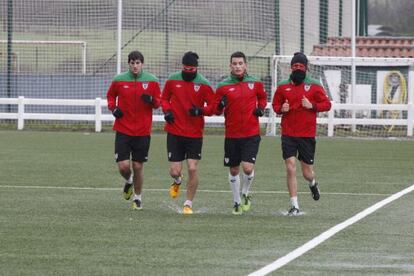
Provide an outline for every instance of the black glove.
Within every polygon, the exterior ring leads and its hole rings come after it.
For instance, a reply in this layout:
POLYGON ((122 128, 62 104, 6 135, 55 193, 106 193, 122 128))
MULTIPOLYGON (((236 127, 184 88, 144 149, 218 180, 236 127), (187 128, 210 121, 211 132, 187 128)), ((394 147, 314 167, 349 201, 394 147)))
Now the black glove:
POLYGON ((200 108, 196 106, 193 106, 193 107, 189 109, 189 114, 192 116, 202 116, 203 114, 203 109, 200 108))
POLYGON ((164 118, 167 123, 173 123, 174 121, 174 117, 172 111, 168 110, 170 111, 168 111, 164 114, 164 118))
POLYGON ((264 110, 261 108, 256 108, 253 113, 256 117, 262 117, 264 114, 264 110))
POLYGON ((225 95, 223 96, 222 97, 218 105, 219 110, 222 110, 227 104, 227 96, 225 95))
POLYGON ((119 118, 123 117, 123 113, 120 108, 116 107, 112 110, 112 113, 115 118, 119 118))
POLYGON ((153 97, 150 95, 146 94, 143 94, 142 93, 141 98, 144 102, 149 104, 153 104, 153 97))

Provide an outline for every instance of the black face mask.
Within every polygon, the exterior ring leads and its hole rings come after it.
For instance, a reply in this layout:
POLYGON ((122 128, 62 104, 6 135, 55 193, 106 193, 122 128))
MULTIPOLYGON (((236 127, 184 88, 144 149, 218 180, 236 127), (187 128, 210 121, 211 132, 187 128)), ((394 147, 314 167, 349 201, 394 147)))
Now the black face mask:
POLYGON ((300 70, 296 70, 292 72, 290 76, 291 80, 297 85, 301 84, 304 80, 306 75, 306 72, 300 70))
POLYGON ((182 71, 182 77, 184 81, 191 81, 195 79, 197 74, 197 72, 186 72, 182 71))

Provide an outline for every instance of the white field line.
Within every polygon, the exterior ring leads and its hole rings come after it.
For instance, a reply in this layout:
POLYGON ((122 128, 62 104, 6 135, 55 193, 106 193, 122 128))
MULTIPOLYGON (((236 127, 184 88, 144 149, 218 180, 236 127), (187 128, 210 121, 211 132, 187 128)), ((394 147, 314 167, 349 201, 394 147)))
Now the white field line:
POLYGON ((384 199, 362 211, 352 217, 341 223, 336 225, 328 230, 299 247, 286 255, 267 265, 260 269, 249 274, 249 276, 259 276, 266 275, 278 269, 312 249, 342 230, 364 218, 387 204, 392 202, 414 190, 414 184, 407 188, 384 199))
MULTIPOLYGON (((85 190, 108 191, 117 191, 122 189, 122 187, 116 188, 108 188, 86 187, 80 187, 58 186, 35 186, 13 185, 0 185, 0 188, 23 189, 51 189, 74 190, 85 190)), ((363 196, 388 196, 391 194, 371 193, 351 193, 329 192, 321 192, 322 195, 340 195, 363 196)), ((251 194, 286 194, 288 191, 252 191, 251 194)), ((200 189, 196 192, 217 193, 230 193, 230 190, 204 190, 200 189)), ((148 189, 144 188, 144 191, 149 192, 166 192, 170 189, 154 189, 150 188, 148 189)), ((310 192, 297 192, 300 194, 307 194, 310 192)))

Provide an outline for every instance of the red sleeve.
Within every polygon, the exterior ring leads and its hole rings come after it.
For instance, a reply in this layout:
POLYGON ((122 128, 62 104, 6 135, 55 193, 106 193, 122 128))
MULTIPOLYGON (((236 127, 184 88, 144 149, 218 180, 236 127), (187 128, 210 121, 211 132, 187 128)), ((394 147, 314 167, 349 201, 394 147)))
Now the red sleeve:
POLYGON ((263 85, 263 83, 259 82, 260 86, 259 84, 258 89, 257 95, 258 101, 258 107, 264 110, 266 108, 267 102, 267 95, 263 85))
POLYGON ((171 82, 168 80, 167 80, 164 86, 161 97, 161 104, 162 110, 164 113, 169 110, 171 110, 170 100, 171 96, 171 88, 170 90, 171 82))
POLYGON ((315 111, 317 112, 321 112, 328 111, 331 109, 331 103, 326 93, 322 87, 319 88, 321 89, 316 90, 315 97, 315 103, 313 103, 315 111))
POLYGON ((155 86, 153 92, 152 90, 153 104, 153 108, 156 109, 160 107, 161 103, 161 95, 160 86, 158 82, 155 82, 155 86))
POLYGON ((275 93, 273 97, 272 104, 273 110, 278 114, 282 114, 282 113, 281 109, 284 101, 283 102, 283 97, 282 93, 280 89, 280 86, 278 86, 275 93))
POLYGON ((211 86, 207 85, 206 86, 205 94, 204 96, 204 100, 206 103, 206 104, 203 108, 203 114, 206 116, 211 116, 215 114, 215 95, 213 90, 211 86))
POLYGON ((116 106, 117 90, 117 86, 115 81, 112 81, 112 82, 107 92, 107 101, 108 109, 112 111, 116 106))

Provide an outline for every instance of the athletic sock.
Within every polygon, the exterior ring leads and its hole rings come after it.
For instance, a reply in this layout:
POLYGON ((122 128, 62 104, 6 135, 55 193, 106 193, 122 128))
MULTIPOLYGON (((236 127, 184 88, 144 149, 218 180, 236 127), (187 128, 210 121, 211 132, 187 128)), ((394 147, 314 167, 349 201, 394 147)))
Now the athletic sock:
POLYGON ((239 204, 241 203, 240 192, 240 179, 239 175, 233 176, 229 173, 229 177, 228 178, 231 189, 233 194, 233 198, 234 202, 239 204))
POLYGON ((187 200, 184 202, 184 206, 190 206, 188 207, 192 208, 192 201, 191 200, 187 200))
POLYGON ((254 178, 254 171, 252 171, 250 175, 247 175, 243 173, 243 179, 242 194, 248 195, 250 188, 254 178))
POLYGON ((309 187, 310 187, 314 186, 316 182, 315 177, 313 180, 309 182, 309 187))
POLYGON ((172 178, 174 179, 174 183, 177 184, 181 184, 182 180, 182 177, 180 176, 172 178))
POLYGON ((134 193, 133 198, 133 200, 139 199, 137 200, 142 201, 141 198, 141 194, 137 195, 134 193))
POLYGON ((295 207, 295 208, 299 209, 298 201, 297 196, 292 197, 290 198, 291 206, 295 207))
POLYGON ((132 172, 128 180, 125 181, 129 184, 132 184, 133 182, 133 175, 132 172))

